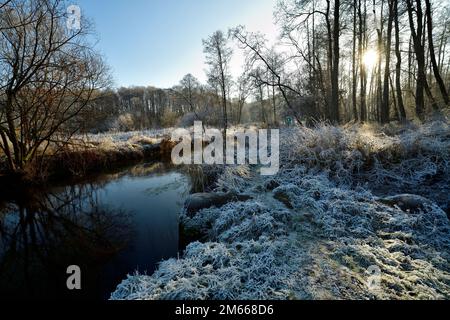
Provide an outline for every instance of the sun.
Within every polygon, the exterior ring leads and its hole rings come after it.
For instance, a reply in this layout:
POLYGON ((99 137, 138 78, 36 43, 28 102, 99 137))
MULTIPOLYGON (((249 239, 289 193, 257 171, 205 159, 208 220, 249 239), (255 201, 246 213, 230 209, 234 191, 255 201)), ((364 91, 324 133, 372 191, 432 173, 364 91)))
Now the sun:
POLYGON ((379 57, 378 53, 374 50, 372 49, 368 49, 363 55, 362 62, 365 67, 369 70, 372 70, 375 66, 377 62, 379 57))

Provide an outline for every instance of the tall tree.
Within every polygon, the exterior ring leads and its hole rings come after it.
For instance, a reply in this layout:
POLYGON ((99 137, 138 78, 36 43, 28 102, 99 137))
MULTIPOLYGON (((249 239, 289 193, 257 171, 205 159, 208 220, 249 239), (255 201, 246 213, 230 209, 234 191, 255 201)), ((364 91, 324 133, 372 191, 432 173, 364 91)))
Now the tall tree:
POLYGON ((206 61, 209 66, 208 76, 209 82, 218 88, 220 92, 222 108, 223 124, 224 133, 225 135, 228 125, 227 104, 227 100, 231 79, 229 71, 229 66, 232 54, 232 50, 228 45, 228 39, 221 30, 214 32, 207 40, 203 40, 204 52, 206 56, 206 61))
POLYGON ((238 79, 237 84, 237 116, 237 123, 240 124, 242 119, 242 111, 248 97, 249 97, 251 90, 251 82, 247 74, 243 73, 238 79))
POLYGON ((357 78, 358 70, 356 59, 357 32, 357 6, 358 8, 357 0, 353 0, 352 6, 353 12, 353 21, 352 44, 352 106, 353 116, 356 121, 358 121, 357 98, 357 88, 358 82, 357 78))
POLYGON ((337 123, 340 121, 339 110, 339 74, 340 52, 339 44, 340 32, 340 0, 334 0, 333 24, 332 43, 333 48, 332 53, 331 76, 331 93, 330 116, 331 120, 337 123))
POLYGON ((415 6, 413 6, 412 0, 406 0, 410 29, 417 65, 416 88, 416 93, 415 97, 416 101, 416 114, 419 119, 423 120, 425 115, 425 107, 424 90, 432 103, 433 109, 437 110, 438 106, 431 92, 426 76, 426 64, 425 49, 424 18, 421 0, 416 0, 415 6), (416 18, 414 22, 414 12, 416 18))
POLYGON ((420 119, 424 118, 425 109, 424 90, 426 80, 425 69, 425 57, 424 48, 422 44, 423 24, 423 15, 420 0, 416 0, 417 6, 416 10, 413 6, 412 0, 406 0, 409 21, 412 40, 417 63, 417 69, 416 92, 415 96, 416 102, 416 114, 420 119), (417 29, 414 19, 414 12, 416 13, 416 17, 417 29))
POLYGON ((188 104, 189 110, 191 112, 195 112, 196 110, 196 97, 199 86, 200 88, 200 84, 199 82, 193 75, 189 73, 189 74, 185 75, 181 81, 180 82, 180 94, 185 102, 188 104))
POLYGON ((428 39, 429 53, 433 71, 435 78, 440 90, 441 94, 446 105, 450 104, 449 103, 449 98, 446 87, 440 73, 438 64, 436 60, 434 43, 433 38, 433 29, 432 10, 430 0, 425 0, 426 8, 426 18, 428 35, 428 39))
POLYGON ((358 0, 358 20, 359 24, 358 33, 358 53, 360 69, 361 69, 360 74, 360 119, 363 123, 368 120, 367 100, 366 101, 367 87, 367 70, 363 60, 363 57, 367 48, 367 15, 366 0, 358 0))
POLYGON ((395 43, 396 65, 396 71, 395 75, 396 91, 397 105, 399 112, 399 116, 401 121, 406 121, 406 113, 403 100, 403 96, 401 82, 401 66, 402 60, 400 48, 400 30, 399 21, 398 0, 394 0, 393 8, 394 12, 395 36, 395 43))
POLYGON ((387 123, 389 120, 390 109, 389 106, 389 100, 390 96, 389 95, 390 69, 391 47, 392 30, 393 26, 393 21, 395 12, 394 5, 396 7, 395 0, 388 0, 388 21, 386 38, 385 53, 384 83, 383 84, 383 93, 381 109, 380 117, 381 123, 387 123))

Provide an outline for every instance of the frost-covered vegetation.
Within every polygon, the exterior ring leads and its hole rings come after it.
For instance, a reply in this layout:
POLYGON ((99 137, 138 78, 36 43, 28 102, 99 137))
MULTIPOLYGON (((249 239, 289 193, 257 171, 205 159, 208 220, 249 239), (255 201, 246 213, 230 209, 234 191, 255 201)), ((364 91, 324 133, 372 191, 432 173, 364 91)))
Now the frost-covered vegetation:
POLYGON ((60 177, 83 176, 92 172, 97 172, 123 165, 127 165, 134 162, 146 159, 159 159, 169 156, 171 151, 170 129, 162 129, 158 130, 151 130, 127 132, 114 132, 95 134, 76 135, 71 139, 71 143, 64 146, 56 145, 52 146, 53 152, 48 154, 47 159, 39 172, 32 176, 40 175, 44 180, 50 177, 60 177))
POLYGON ((151 138, 159 138, 168 137, 173 130, 173 128, 166 128, 162 129, 158 129, 137 131, 130 131, 126 132, 116 131, 118 132, 113 131, 105 133, 89 134, 80 135, 75 138, 77 138, 87 142, 102 143, 108 142, 117 143, 126 142, 130 141, 135 140, 140 137, 151 138))
POLYGON ((186 230, 195 230, 201 234, 200 240, 189 244, 181 258, 163 261, 153 275, 134 274, 125 279, 111 295, 113 299, 450 299, 450 224, 447 216, 448 212, 450 185, 450 126, 444 122, 434 122, 422 126, 390 127, 351 126, 339 127, 320 125, 313 129, 295 128, 283 130, 281 136, 281 170, 275 177, 261 177, 252 167, 225 167, 218 176, 214 185, 215 191, 231 191, 249 194, 253 199, 243 202, 228 203, 224 207, 203 209, 193 216, 182 213, 181 221, 186 230))

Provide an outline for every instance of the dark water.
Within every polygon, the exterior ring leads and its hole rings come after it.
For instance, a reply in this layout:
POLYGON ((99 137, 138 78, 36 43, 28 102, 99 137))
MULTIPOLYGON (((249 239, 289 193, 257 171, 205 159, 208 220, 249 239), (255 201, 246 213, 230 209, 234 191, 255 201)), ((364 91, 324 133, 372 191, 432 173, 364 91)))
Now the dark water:
POLYGON ((173 168, 158 164, 143 164, 129 168, 118 173, 101 175, 86 181, 51 188, 47 190, 35 190, 25 192, 14 198, 0 200, 0 299, 36 298, 41 299, 108 299, 109 295, 126 275, 137 270, 151 274, 161 260, 178 256, 178 214, 190 189, 190 178, 173 168), (66 272, 69 265, 77 265, 81 268, 82 290, 68 291, 66 284, 67 276, 66 272))

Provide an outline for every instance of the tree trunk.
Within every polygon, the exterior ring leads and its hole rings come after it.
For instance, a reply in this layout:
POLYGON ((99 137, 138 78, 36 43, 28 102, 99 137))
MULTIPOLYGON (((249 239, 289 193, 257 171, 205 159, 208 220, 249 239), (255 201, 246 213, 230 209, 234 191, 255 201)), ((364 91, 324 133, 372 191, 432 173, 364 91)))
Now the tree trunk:
POLYGON ((356 52, 357 30, 357 4, 356 0, 354 0, 353 3, 353 36, 352 59, 352 102, 353 116, 356 122, 357 120, 358 122, 357 100, 357 75, 356 56, 356 52))
POLYGON ((273 110, 274 124, 275 126, 279 123, 277 121, 276 110, 276 101, 275 90, 275 86, 272 86, 272 102, 273 110))
POLYGON ((440 74, 438 64, 436 60, 435 53, 433 38, 432 25, 432 20, 431 5, 430 0, 425 0, 426 6, 427 27, 428 33, 428 41, 430 58, 434 75, 438 84, 441 94, 446 105, 450 104, 449 103, 449 99, 447 91, 443 80, 440 74))
POLYGON ((333 25, 333 58, 332 62, 331 85, 331 120, 336 123, 339 123, 340 119, 339 118, 339 65, 340 55, 339 48, 339 44, 340 22, 339 24, 340 16, 340 0, 335 0, 334 4, 333 25))
POLYGON ((400 31, 399 28, 398 5, 398 0, 394 0, 394 11, 395 33, 395 51, 397 60, 396 65, 396 76, 395 80, 396 84, 397 100, 397 106, 399 111, 400 121, 406 121, 406 114, 402 95, 401 80, 401 61, 402 61, 400 49, 400 40, 399 35, 400 31))
POLYGON ((416 94, 416 114, 419 119, 423 120, 425 111, 424 94, 424 90, 426 81, 425 66, 425 60, 424 49, 422 45, 423 15, 420 0, 416 0, 417 6, 416 10, 417 26, 417 30, 416 30, 413 17, 414 8, 413 8, 411 0, 406 0, 408 12, 409 21, 413 43, 414 51, 416 56, 417 66, 416 94))
POLYGON ((383 93, 381 109, 381 123, 385 123, 389 122, 390 109, 389 106, 389 90, 390 68, 390 58, 392 30, 392 25, 394 13, 394 0, 388 0, 389 14, 388 18, 387 35, 385 51, 385 67, 384 74, 383 93))
POLYGON ((223 121, 224 137, 226 137, 226 133, 228 125, 227 110, 227 100, 226 91, 227 93, 225 74, 224 67, 224 63, 222 57, 222 53, 220 48, 218 48, 219 63, 221 80, 220 82, 221 90, 222 103, 223 115, 223 121))
POLYGON ((366 99, 367 83, 367 76, 366 69, 363 63, 363 51, 365 50, 366 34, 366 0, 358 0, 358 11, 359 25, 358 48, 359 64, 361 69, 360 74, 360 87, 361 85, 360 94, 360 121, 364 122, 368 120, 367 105, 366 99), (364 1, 364 13, 362 6, 362 1, 364 1))
MULTIPOLYGON (((383 85, 381 79, 381 58, 383 50, 383 12, 384 0, 382 0, 380 6, 380 25, 377 31, 377 50, 378 52, 377 59, 376 76, 375 74, 376 82, 376 87, 375 94, 376 98, 375 102, 376 108, 376 115, 377 121, 382 122, 381 117, 381 112, 383 100, 383 85)), ((374 25, 377 25, 376 7, 375 0, 373 0, 373 7, 374 25)))

